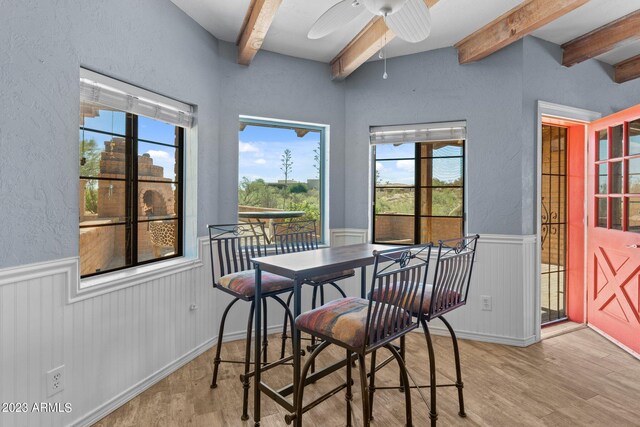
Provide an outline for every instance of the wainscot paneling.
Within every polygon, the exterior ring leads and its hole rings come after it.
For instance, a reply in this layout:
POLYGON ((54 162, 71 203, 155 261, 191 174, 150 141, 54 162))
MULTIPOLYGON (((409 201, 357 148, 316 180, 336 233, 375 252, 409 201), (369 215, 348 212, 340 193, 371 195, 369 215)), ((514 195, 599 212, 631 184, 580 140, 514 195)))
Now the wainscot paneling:
MULTIPOLYGON (((199 261, 190 268, 149 281, 70 303, 68 299, 69 282, 77 279, 77 258, 0 270, 0 402, 50 403, 71 404, 72 412, 36 413, 5 413, 0 416, 0 427, 86 425, 91 424, 212 346, 215 342, 219 318, 229 298, 211 287, 211 273, 207 239, 199 239, 199 261), (63 391, 51 397, 46 394, 46 371, 65 365, 63 391)), ((535 268, 535 238, 527 236, 481 236, 468 306, 449 316, 460 337, 516 345, 528 345, 535 340, 532 317, 535 313, 532 292, 535 268), (480 295, 490 295, 493 300, 493 311, 481 311, 480 295)), ((224 339, 239 339, 245 335, 248 304, 239 305, 230 315, 224 339)), ((366 230, 332 230, 332 241, 335 245, 366 242, 366 230)), ((282 322, 282 311, 270 303, 270 331, 277 332, 282 322)), ((357 295, 359 288, 359 278, 357 274, 346 286, 350 294, 357 295)), ((434 332, 442 331, 434 323, 434 332)))

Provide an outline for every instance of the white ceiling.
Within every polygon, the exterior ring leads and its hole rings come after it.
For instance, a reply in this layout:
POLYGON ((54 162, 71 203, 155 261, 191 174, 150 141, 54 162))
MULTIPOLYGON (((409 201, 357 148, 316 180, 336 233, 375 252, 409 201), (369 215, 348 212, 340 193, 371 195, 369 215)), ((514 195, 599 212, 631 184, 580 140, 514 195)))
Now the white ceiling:
MULTIPOLYGON (((297 57, 328 62, 364 27, 371 17, 365 14, 340 30, 322 39, 310 41, 305 35, 318 17, 339 0, 283 0, 262 48, 266 50, 297 57)), ((451 46, 518 4, 523 0, 440 0, 432 9, 432 29, 430 37, 422 42, 413 44, 396 39, 389 44, 386 52, 389 57, 411 54, 451 46)), ((533 33, 537 37, 559 44, 564 43, 640 8, 640 0, 590 0, 587 4, 558 19, 533 33)), ((218 39, 235 43, 250 0, 170 0, 218 39)), ((620 47, 597 58, 603 61, 612 64, 636 55, 640 54, 640 40, 620 47)))

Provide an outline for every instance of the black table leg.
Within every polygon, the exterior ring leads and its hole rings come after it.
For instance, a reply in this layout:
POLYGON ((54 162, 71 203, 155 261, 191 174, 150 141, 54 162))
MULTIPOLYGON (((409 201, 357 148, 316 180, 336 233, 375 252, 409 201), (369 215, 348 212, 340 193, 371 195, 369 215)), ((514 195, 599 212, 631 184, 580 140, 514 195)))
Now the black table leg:
POLYGON ((254 299, 255 311, 254 318, 255 322, 254 355, 254 367, 255 371, 254 378, 254 426, 256 427, 260 426, 260 404, 261 392, 260 388, 261 376, 261 333, 262 327, 261 323, 262 315, 261 310, 262 306, 261 301, 261 270, 259 265, 255 265, 255 292, 254 299))
MULTIPOLYGON (((294 311, 293 315, 294 321, 292 327, 292 334, 294 353, 293 365, 294 373, 293 388, 294 392, 294 407, 296 402, 295 401, 298 397, 298 389, 301 373, 301 339, 300 332, 295 324, 295 320, 301 313, 301 287, 297 277, 294 281, 294 311)), ((303 418, 298 413, 294 423, 295 427, 302 427, 301 419, 303 418)))
POLYGON ((362 266, 364 267, 361 267, 361 298, 366 298, 366 266, 362 266))

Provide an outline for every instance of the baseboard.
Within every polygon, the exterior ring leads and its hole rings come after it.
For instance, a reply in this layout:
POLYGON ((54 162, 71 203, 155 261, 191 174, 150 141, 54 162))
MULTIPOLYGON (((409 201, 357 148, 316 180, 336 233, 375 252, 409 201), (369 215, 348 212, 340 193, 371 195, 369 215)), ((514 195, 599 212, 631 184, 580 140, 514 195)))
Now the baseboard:
MULTIPOLYGON (((216 344, 217 338, 214 336, 187 353, 123 392, 84 416, 72 422, 69 426, 78 427, 91 426, 152 386, 176 371, 202 354, 211 348, 216 344)), ((246 338, 246 331, 238 331, 224 335, 223 342, 238 340, 246 338)), ((275 325, 269 327, 266 331, 270 334, 282 331, 282 325, 275 325)))
POLYGON ((591 324, 587 324, 588 327, 596 332, 602 336, 606 339, 614 344, 640 361, 640 354, 609 335, 600 329, 596 327, 591 324))
MULTIPOLYGON (((536 343, 536 339, 535 335, 525 338, 516 338, 497 335, 466 331, 455 330, 456 338, 490 343, 513 346, 520 347, 526 347, 535 343, 536 343)), ((429 330, 433 335, 444 336, 449 336, 449 332, 445 327, 430 326, 429 330)), ((416 331, 422 333, 422 329, 416 329, 416 331)))

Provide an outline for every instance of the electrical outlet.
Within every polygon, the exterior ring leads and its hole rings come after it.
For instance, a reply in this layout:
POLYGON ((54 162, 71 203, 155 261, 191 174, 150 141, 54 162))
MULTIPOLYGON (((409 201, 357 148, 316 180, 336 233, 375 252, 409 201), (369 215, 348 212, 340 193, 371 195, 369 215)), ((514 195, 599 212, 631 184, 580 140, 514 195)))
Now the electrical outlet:
POLYGON ((481 297, 482 307, 482 311, 492 311, 492 300, 491 296, 482 295, 481 297))
POLYGON ((60 392, 64 389, 64 365, 47 372, 47 396, 50 397, 60 392))

